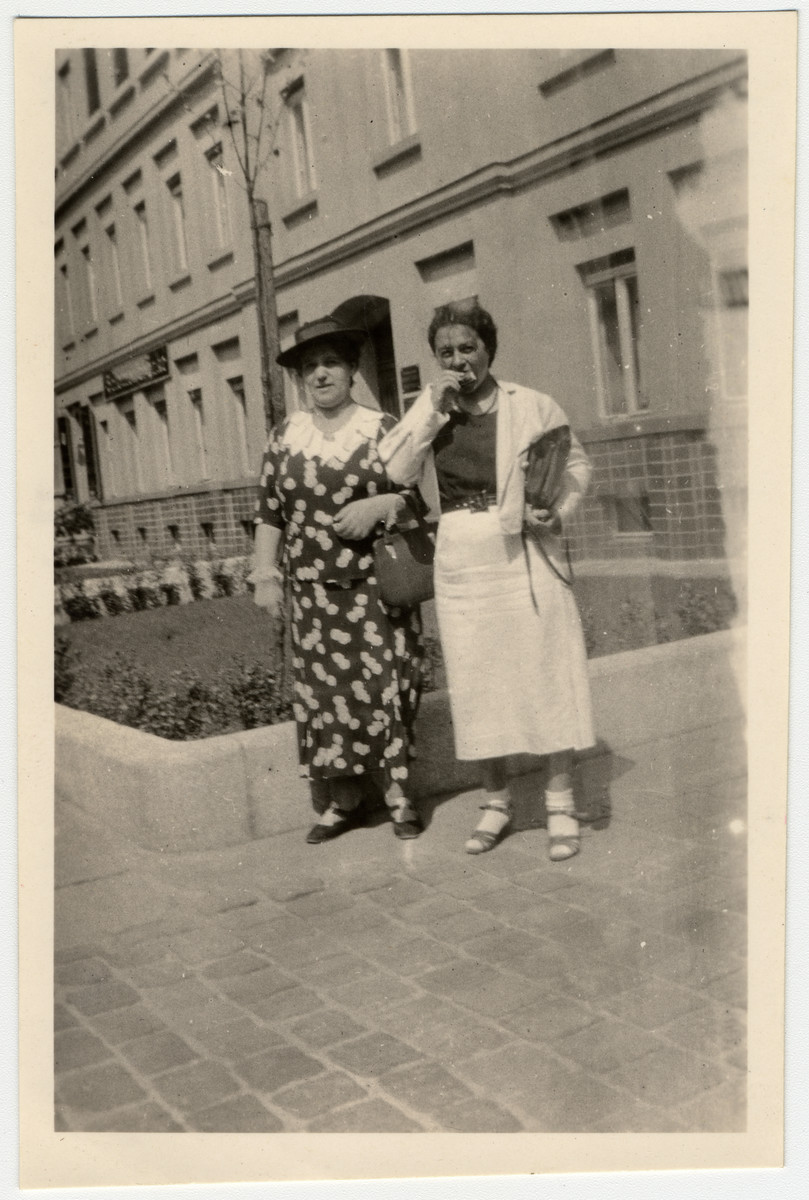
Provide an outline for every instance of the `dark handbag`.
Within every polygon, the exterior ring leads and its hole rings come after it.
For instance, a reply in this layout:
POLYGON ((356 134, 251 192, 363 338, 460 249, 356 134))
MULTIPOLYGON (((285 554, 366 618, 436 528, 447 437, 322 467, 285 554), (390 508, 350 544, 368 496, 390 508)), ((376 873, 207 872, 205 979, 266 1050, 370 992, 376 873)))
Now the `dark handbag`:
POLYGON ((525 477, 525 499, 527 504, 538 509, 552 509, 560 496, 571 445, 571 433, 569 427, 565 425, 551 429, 533 441, 528 447, 525 477))
MULTIPOLYGON (((571 433, 568 426, 564 425, 552 429, 541 435, 528 446, 525 473, 525 505, 538 509, 553 510, 561 493, 571 445, 571 433)), ((568 544, 565 540, 565 551, 569 575, 562 574, 551 560, 541 537, 533 538, 549 568, 562 583, 572 586, 573 574, 568 544)), ((534 593, 525 532, 522 533, 523 546, 534 608, 538 609, 534 593)))
POLYGON ((390 529, 383 529, 374 543, 375 576, 383 602, 393 607, 411 608, 434 597, 433 568, 437 524, 426 522, 420 514, 406 525, 398 525, 390 529))

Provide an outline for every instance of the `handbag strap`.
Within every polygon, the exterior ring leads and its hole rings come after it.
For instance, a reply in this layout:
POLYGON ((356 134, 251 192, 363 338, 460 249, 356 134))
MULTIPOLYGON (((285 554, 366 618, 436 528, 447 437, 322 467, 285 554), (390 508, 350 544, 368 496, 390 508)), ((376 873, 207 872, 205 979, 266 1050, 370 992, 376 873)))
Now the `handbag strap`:
MULTIPOLYGON (((565 577, 550 559, 540 536, 535 541, 546 563, 554 575, 566 586, 571 587, 573 582, 573 569, 570 556, 569 543, 566 538, 564 544, 569 576, 565 577)), ((527 542, 527 533, 523 530, 521 534, 523 548, 528 576, 529 588, 534 609, 539 614, 539 610, 533 585, 531 566, 527 542)))

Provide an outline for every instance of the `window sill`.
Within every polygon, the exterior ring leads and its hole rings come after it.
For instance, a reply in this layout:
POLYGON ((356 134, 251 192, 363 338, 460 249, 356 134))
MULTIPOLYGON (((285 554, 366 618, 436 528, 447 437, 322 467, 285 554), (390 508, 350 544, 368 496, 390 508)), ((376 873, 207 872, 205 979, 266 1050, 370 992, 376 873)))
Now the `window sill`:
POLYGON ((120 94, 115 97, 109 106, 109 112, 114 118, 134 99, 135 93, 135 86, 131 83, 122 84, 120 94))
POLYGON ((575 431, 582 442, 591 443, 625 439, 647 435, 688 431, 701 432, 705 430, 707 422, 705 417, 697 413, 666 416, 637 415, 630 418, 622 417, 604 418, 604 424, 575 431))
POLYGON ((372 159, 372 168, 376 174, 383 174, 408 158, 421 157, 421 139, 419 133, 414 133, 387 148, 372 159))
POLYGON ((215 272, 225 266, 231 264, 234 260, 234 255, 232 250, 228 250, 220 253, 208 261, 207 265, 208 271, 215 272))
POLYGON ((155 294, 151 292, 138 299, 136 303, 138 308, 142 310, 152 305, 155 301, 155 294))
POLYGON ((121 322, 124 318, 125 314, 123 309, 115 313, 109 317, 109 324, 112 326, 116 325, 121 322))
POLYGON ((75 142, 62 157, 60 160, 60 165, 64 170, 73 162, 79 153, 81 148, 81 142, 75 142))
POLYGON ((92 326, 85 330, 80 340, 84 341, 88 341, 95 337, 98 333, 98 326, 92 326))
POLYGON ((86 145, 93 141, 104 128, 106 124, 106 115, 100 112, 94 119, 83 134, 83 142, 86 145))
POLYGON ((164 51, 155 58, 152 59, 141 73, 139 77, 139 81, 142 87, 148 86, 156 75, 166 67, 169 61, 169 55, 168 51, 164 51))
POLYGON ((62 353, 68 353, 74 350, 76 344, 74 339, 62 345, 62 353))
POLYGON ((286 213, 282 215, 282 221, 288 229, 306 220, 310 220, 317 214, 318 208, 317 194, 313 192, 299 198, 297 204, 286 213))
POLYGON ((188 271, 168 283, 169 290, 173 292, 180 291, 191 283, 191 275, 189 271, 188 271))

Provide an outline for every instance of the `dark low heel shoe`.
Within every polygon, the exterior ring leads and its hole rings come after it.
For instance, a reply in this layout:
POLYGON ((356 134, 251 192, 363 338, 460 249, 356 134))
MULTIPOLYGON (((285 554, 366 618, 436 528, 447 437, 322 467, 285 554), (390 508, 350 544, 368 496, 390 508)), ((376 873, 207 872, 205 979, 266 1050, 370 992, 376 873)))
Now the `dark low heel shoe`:
POLYGON ((316 824, 311 828, 306 837, 306 844, 316 845, 334 839, 352 827, 355 823, 354 814, 350 812, 342 814, 340 820, 332 824, 316 824))

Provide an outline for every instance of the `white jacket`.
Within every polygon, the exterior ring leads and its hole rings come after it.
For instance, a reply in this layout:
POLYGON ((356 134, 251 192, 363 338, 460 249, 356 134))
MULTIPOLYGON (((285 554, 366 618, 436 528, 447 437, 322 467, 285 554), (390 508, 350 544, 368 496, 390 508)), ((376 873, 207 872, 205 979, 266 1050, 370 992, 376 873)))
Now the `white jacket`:
MULTIPOLYGON (((496 459, 497 503, 500 525, 504 534, 520 534, 524 519, 524 481, 528 447, 537 437, 551 429, 569 424, 564 411, 551 397, 516 384, 499 381, 500 393, 497 421, 496 459)), ((435 520, 440 514, 438 485, 431 443, 450 418, 434 409, 429 386, 419 395, 401 421, 378 443, 378 452, 392 481, 407 486, 418 486, 435 520)), ((562 491, 556 509, 563 523, 570 517, 586 490, 591 476, 590 462, 577 438, 573 435, 562 491)))

